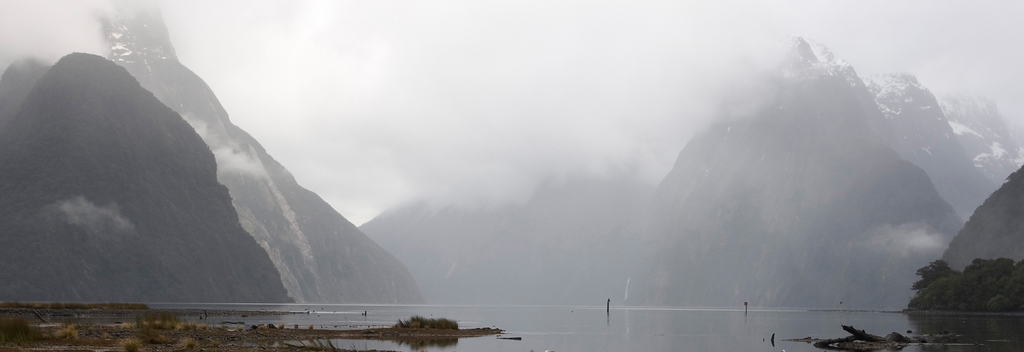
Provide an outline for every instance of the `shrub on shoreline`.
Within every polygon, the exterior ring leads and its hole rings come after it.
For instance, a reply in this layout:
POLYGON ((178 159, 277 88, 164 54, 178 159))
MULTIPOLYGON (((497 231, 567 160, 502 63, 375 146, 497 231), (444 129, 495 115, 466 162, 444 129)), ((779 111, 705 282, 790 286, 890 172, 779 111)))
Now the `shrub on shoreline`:
POLYGON ((459 330, 458 323, 454 320, 443 318, 425 318, 421 316, 415 315, 407 320, 399 320, 397 324, 392 327, 397 328, 417 328, 438 329, 459 330))

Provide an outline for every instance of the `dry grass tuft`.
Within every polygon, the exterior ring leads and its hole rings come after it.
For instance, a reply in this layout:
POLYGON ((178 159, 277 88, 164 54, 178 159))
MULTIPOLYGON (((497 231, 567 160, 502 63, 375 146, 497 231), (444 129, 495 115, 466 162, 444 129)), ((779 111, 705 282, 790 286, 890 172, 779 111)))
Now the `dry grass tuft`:
POLYGON ((128 338, 123 340, 119 344, 119 346, 123 352, 137 352, 141 350, 142 344, 141 340, 137 338, 128 338))
POLYGON ((77 339, 78 333, 74 325, 75 324, 67 324, 62 327, 54 332, 54 337, 58 339, 77 339))
POLYGON ((178 317, 174 314, 169 312, 157 312, 153 313, 149 313, 141 316, 137 316, 135 326, 141 329, 146 328, 150 328, 160 330, 174 330, 179 323, 178 317))
POLYGON ((0 343, 4 343, 9 342, 21 344, 31 342, 35 340, 41 339, 42 335, 38 327, 31 325, 23 318, 12 318, 10 319, 0 319, 0 343))
POLYGON ((197 341, 189 337, 181 338, 176 345, 177 348, 181 350, 190 350, 197 349, 198 345, 197 341))

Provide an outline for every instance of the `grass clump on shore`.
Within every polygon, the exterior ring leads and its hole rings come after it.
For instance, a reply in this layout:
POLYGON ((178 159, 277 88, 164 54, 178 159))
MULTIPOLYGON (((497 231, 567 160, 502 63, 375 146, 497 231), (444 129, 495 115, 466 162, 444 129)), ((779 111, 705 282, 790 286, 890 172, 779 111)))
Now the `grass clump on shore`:
POLYGON ((138 352, 141 350, 142 344, 141 340, 137 338, 128 338, 123 340, 118 344, 123 352, 138 352))
POLYGON ((0 343, 17 343, 19 344, 26 343, 41 339, 42 335, 38 327, 31 325, 23 318, 6 318, 4 319, 0 319, 0 343))
POLYGON ((415 315, 407 320, 399 320, 397 324, 392 327, 397 328, 417 328, 438 329, 457 330, 459 329, 458 324, 455 320, 444 318, 425 318, 421 316, 415 315))
POLYGON ((78 339, 78 333, 76 329, 74 324, 67 324, 62 327, 54 332, 54 337, 58 339, 78 339))
POLYGON ((135 327, 142 329, 149 328, 159 330, 174 330, 180 323, 176 315, 169 312, 155 312, 137 316, 136 319, 135 327))
POLYGON ((17 308, 40 309, 91 309, 114 310, 146 310, 150 309, 147 305, 139 303, 84 303, 62 302, 15 302, 0 302, 0 308, 17 308))
POLYGON ((179 340, 176 346, 178 350, 190 350, 197 349, 198 345, 197 341, 189 337, 186 337, 179 340))
POLYGON ((182 325, 178 320, 175 314, 168 312, 154 312, 136 317, 135 327, 139 330, 139 337, 145 342, 152 344, 165 344, 169 343, 168 337, 158 332, 160 330, 175 330, 178 326, 182 325))

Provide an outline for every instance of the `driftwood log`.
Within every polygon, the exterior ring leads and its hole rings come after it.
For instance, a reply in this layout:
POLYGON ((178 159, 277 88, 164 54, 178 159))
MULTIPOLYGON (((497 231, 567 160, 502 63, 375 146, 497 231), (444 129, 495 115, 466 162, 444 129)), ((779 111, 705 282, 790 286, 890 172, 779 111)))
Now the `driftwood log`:
POLYGON ((808 338, 804 339, 788 340, 792 341, 810 342, 817 348, 832 350, 856 350, 860 351, 869 350, 896 349, 901 349, 911 344, 935 343, 946 344, 952 344, 957 342, 958 335, 945 334, 939 335, 905 336, 899 333, 895 332, 889 334, 884 337, 867 333, 863 330, 859 330, 851 326, 841 325, 843 330, 852 335, 843 338, 829 339, 814 339, 808 338))

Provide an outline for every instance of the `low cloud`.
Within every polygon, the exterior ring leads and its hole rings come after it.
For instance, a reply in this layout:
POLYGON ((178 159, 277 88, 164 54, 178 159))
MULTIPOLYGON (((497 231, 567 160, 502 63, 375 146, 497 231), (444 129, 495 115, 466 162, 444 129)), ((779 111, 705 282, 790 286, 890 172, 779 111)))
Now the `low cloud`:
POLYGON ((225 173, 229 174, 231 173, 247 175, 260 178, 265 178, 269 177, 264 166, 257 156, 256 151, 251 148, 245 149, 221 136, 224 133, 219 133, 211 131, 208 124, 189 114, 182 115, 184 120, 190 124, 210 148, 216 159, 218 170, 218 174, 225 173))
POLYGON ((262 162, 250 151, 243 150, 236 146, 222 146, 212 150, 217 161, 218 173, 234 173, 255 176, 253 177, 267 178, 267 174, 262 162))
POLYGON ((950 241, 945 235, 935 232, 927 225, 920 223, 906 223, 898 226, 884 225, 876 228, 867 243, 869 247, 901 257, 925 254, 941 254, 950 241))
POLYGON ((112 7, 110 0, 80 0, 72 1, 50 0, 36 1, 0 1, 3 9, 0 13, 0 64, 4 69, 12 62, 28 57, 34 57, 49 62, 55 62, 60 58, 72 52, 83 52, 106 56, 109 50, 103 42, 101 27, 98 19, 111 11, 112 7))
POLYGON ((56 211, 62 220, 69 224, 84 228, 93 234, 114 232, 119 233, 129 231, 134 229, 134 224, 121 214, 117 205, 113 203, 103 206, 99 206, 81 196, 77 196, 68 199, 56 202, 49 207, 56 211))

